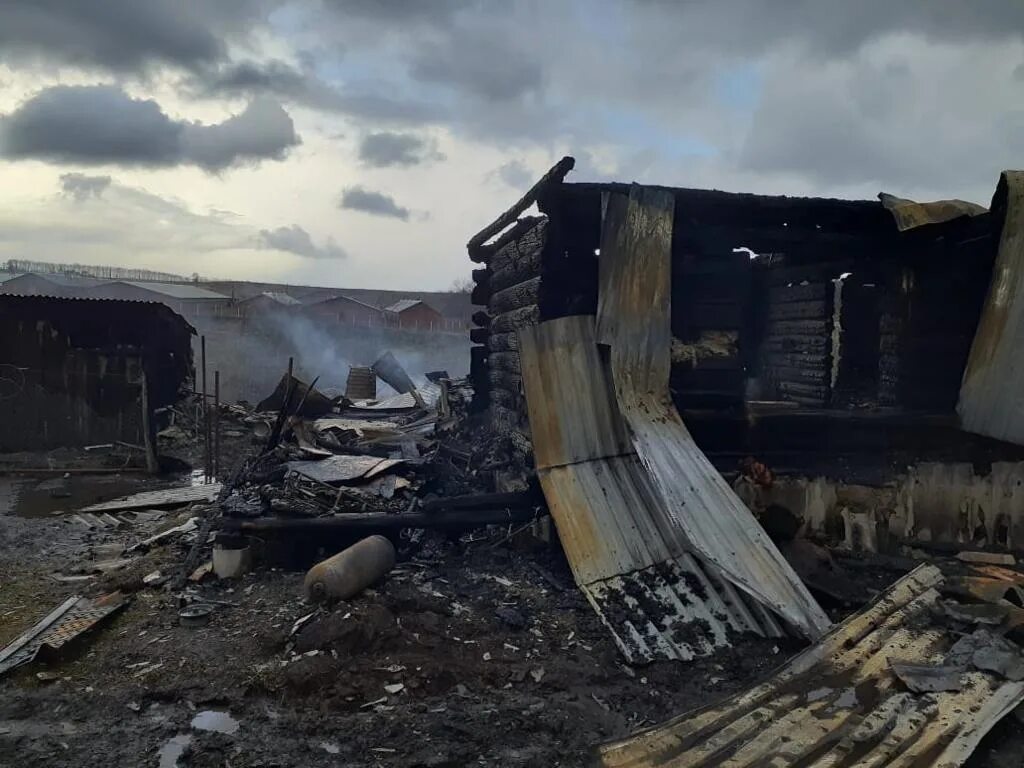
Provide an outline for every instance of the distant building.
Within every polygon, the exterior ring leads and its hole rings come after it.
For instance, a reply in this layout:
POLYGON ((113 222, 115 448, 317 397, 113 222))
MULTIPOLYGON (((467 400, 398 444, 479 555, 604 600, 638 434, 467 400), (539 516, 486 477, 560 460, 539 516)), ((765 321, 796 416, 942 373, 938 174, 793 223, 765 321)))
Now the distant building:
POLYGON ((32 296, 47 296, 66 297, 85 296, 89 290, 105 282, 94 278, 54 274, 21 273, 5 278, 0 278, 0 292, 13 295, 32 296))
POLYGON ((220 315, 225 314, 232 301, 230 297, 189 283, 163 283, 143 281, 114 281, 102 284, 90 289, 85 295, 92 297, 125 300, 150 301, 162 303, 185 317, 220 315))
POLYGON ((390 324, 398 327, 423 330, 439 330, 445 327, 444 319, 441 313, 420 299, 402 299, 383 309, 390 324))
POLYGON ((251 317, 261 314, 276 313, 284 311, 290 311, 301 305, 300 301, 287 294, 279 292, 265 292, 238 301, 234 304, 240 317, 251 317))
POLYGON ((341 295, 305 305, 305 312, 310 315, 328 321, 333 321, 351 325, 372 326, 380 326, 386 324, 385 312, 377 307, 349 297, 341 295))

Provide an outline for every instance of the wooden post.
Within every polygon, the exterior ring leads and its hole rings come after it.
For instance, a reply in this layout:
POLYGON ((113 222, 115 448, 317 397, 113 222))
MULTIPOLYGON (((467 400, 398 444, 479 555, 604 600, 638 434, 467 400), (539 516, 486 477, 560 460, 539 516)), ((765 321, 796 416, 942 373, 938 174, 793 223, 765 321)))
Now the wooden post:
POLYGON ((214 443, 213 462, 214 476, 219 477, 221 472, 220 457, 220 438, 221 434, 220 423, 220 383, 219 370, 214 370, 214 443))
POLYGON ((201 338, 202 395, 202 417, 203 433, 204 455, 204 478, 205 482, 209 482, 211 477, 210 440, 207 395, 207 376, 206 345, 205 334, 201 338))
POLYGON ((151 419, 151 414, 148 389, 148 379, 143 368, 141 383, 142 422, 147 469, 152 474, 157 474, 159 470, 155 442, 155 435, 154 426, 151 419))

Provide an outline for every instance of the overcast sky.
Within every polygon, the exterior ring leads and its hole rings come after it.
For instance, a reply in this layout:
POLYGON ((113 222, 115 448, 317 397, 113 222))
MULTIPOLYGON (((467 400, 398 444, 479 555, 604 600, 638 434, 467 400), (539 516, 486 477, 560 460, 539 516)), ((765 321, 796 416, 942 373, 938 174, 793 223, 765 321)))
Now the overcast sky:
POLYGON ((624 180, 755 192, 868 198, 883 190, 914 199, 961 197, 988 205, 1000 170, 1024 167, 1024 3, 1014 0, 971 3, 960 0, 497 0, 1 0, 0 19, 0 257, 134 266, 202 276, 343 286, 442 290, 471 270, 463 245, 565 153, 578 158, 570 180, 624 180))

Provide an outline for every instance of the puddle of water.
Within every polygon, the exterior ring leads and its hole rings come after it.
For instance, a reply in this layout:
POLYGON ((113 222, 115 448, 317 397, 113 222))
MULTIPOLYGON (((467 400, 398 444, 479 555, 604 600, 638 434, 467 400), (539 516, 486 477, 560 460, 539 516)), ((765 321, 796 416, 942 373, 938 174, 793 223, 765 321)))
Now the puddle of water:
POLYGON ((158 753, 159 764, 159 768, 177 768, 179 759, 190 745, 192 740, 192 736, 188 734, 181 734, 171 738, 168 742, 161 747, 158 753))
POLYGON ((24 517, 44 517, 71 512, 82 507, 112 500, 144 491, 203 485, 203 471, 199 470, 182 476, 159 479, 144 475, 120 474, 88 475, 76 475, 66 478, 60 476, 43 478, 22 476, 0 476, 0 516, 8 514, 24 517))
POLYGON ((229 713, 216 711, 207 710, 198 713, 191 722, 191 727, 197 730, 216 732, 231 735, 236 733, 239 729, 239 723, 229 713))

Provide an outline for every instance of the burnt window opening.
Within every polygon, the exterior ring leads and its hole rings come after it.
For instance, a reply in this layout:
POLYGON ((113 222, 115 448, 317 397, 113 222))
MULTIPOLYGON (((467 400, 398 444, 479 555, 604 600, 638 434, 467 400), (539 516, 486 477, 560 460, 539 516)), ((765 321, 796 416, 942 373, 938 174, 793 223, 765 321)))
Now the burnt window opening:
POLYGON ((854 406, 878 403, 879 397, 879 379, 882 307, 881 294, 875 282, 847 270, 833 280, 834 291, 833 300, 831 371, 832 404, 840 406, 854 406))

